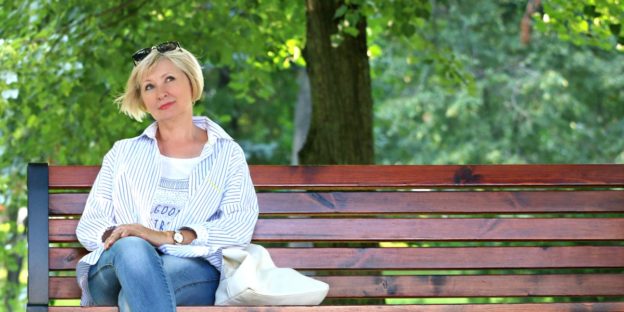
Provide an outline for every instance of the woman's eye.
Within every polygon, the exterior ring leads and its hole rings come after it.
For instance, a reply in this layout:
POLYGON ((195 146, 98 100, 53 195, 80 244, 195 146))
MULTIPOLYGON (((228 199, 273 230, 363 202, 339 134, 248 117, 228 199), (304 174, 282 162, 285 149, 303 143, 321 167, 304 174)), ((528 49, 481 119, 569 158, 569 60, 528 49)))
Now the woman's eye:
POLYGON ((172 81, 175 80, 175 77, 171 76, 167 76, 166 79, 167 83, 168 81, 172 81))
POLYGON ((153 90, 153 86, 152 84, 148 84, 144 86, 144 90, 147 91, 151 90, 152 88, 153 90))

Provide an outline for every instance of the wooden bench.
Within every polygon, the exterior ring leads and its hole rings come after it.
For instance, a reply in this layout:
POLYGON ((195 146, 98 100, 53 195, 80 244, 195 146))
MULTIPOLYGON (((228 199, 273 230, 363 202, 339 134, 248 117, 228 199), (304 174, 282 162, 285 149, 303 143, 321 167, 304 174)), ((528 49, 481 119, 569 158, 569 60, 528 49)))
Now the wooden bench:
MULTIPOLYGON (((624 165, 516 165, 424 166, 251 166, 251 174, 257 189, 261 214, 253 240, 267 247, 278 266, 296 268, 330 284, 330 292, 322 305, 313 309, 320 311, 362 310, 370 311, 624 311, 624 165), (291 247, 293 242, 314 243, 312 247, 291 247)), ((82 311, 86 309, 75 306, 80 293, 73 274, 76 263, 85 253, 76 240, 75 229, 89 189, 99 169, 94 166, 48 166, 44 164, 31 164, 28 168, 28 251, 28 311, 82 311)), ((311 307, 255 307, 252 311, 308 311, 311 307)), ((219 310, 223 307, 180 307, 179 311, 219 310)), ((88 311, 117 311, 117 307, 98 307, 88 311)), ((229 307, 223 311, 250 311, 249 307, 229 307)))

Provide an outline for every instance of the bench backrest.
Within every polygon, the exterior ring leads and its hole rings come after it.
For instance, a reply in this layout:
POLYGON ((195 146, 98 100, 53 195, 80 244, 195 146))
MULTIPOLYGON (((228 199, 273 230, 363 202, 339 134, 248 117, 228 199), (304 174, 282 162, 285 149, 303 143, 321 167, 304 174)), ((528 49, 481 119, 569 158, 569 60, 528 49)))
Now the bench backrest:
MULTIPOLYGON (((402 298, 412 298, 405 302, 439 303, 441 298, 474 298, 476 302, 515 302, 515 297, 550 298, 544 301, 590 300, 624 301, 624 165, 481 165, 467 166, 251 166, 252 178, 257 189, 261 214, 254 235, 254 241, 267 246, 277 266, 295 268, 330 283, 330 290, 326 303, 344 304, 347 298, 373 298, 372 303, 400 303, 402 298)), ((87 252, 76 242, 75 229, 89 190, 99 169, 94 166, 49 166, 29 165, 29 304, 41 304, 50 300, 79 298, 80 292, 72 273, 78 260, 87 252)))

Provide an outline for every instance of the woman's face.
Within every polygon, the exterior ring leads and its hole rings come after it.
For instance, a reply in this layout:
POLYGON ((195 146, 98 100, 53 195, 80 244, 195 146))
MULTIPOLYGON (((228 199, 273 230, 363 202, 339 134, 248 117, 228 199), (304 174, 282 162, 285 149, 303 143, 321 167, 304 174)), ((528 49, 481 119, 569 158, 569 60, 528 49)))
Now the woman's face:
POLYGON ((162 122, 177 117, 188 115, 192 117, 192 91, 190 81, 183 71, 178 68, 168 59, 161 59, 143 78, 140 85, 141 91, 141 97, 148 111, 156 121, 162 122))

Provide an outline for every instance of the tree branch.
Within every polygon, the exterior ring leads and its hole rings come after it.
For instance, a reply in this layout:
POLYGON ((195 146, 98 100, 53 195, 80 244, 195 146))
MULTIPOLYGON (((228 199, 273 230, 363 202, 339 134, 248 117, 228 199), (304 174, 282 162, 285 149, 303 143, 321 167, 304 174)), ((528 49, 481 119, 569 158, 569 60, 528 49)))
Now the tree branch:
POLYGON ((541 0, 528 0, 525 12, 521 20, 520 25, 520 40, 523 45, 528 45, 531 39, 532 21, 532 15, 538 10, 541 5, 541 0))

